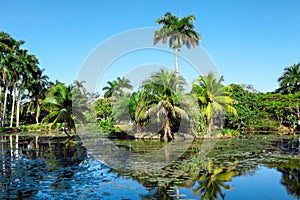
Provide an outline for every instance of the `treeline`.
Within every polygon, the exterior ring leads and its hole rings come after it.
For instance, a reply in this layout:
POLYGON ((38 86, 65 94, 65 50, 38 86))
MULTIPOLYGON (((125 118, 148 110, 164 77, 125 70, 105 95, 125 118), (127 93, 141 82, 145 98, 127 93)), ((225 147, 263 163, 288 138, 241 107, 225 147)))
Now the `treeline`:
POLYGON ((299 113, 300 105, 300 95, 299 88, 293 92, 288 92, 288 90, 284 89, 277 90, 273 92, 261 93, 253 90, 253 88, 246 85, 241 85, 231 84, 232 92, 232 98, 236 100, 236 103, 233 105, 237 111, 238 115, 234 115, 227 113, 226 116, 226 122, 225 127, 242 131, 281 131, 289 133, 295 132, 300 125, 300 111, 299 113))
MULTIPOLYGON (((232 84, 228 86, 223 85, 223 77, 218 78, 212 73, 200 76, 192 83, 186 83, 185 79, 179 74, 177 62, 174 73, 162 70, 155 73, 146 80, 138 90, 132 92, 132 86, 129 80, 123 77, 110 82, 102 89, 105 91, 104 98, 99 99, 97 94, 87 92, 84 87, 84 82, 75 81, 70 85, 66 85, 58 81, 52 83, 39 66, 38 59, 27 50, 21 48, 24 42, 16 40, 6 33, 0 31, 0 119, 2 127, 14 127, 19 128, 21 124, 38 124, 42 122, 46 123, 54 129, 58 123, 64 124, 64 130, 76 130, 75 123, 80 121, 84 123, 95 120, 93 113, 97 115, 98 121, 103 132, 114 133, 123 131, 150 132, 159 132, 163 140, 172 140, 175 132, 190 132, 211 135, 214 131, 222 134, 238 132, 221 129, 244 131, 277 131, 286 130, 293 133, 300 124, 300 73, 299 64, 295 64, 284 69, 282 76, 277 79, 280 86, 276 91, 265 93, 260 93, 248 85, 240 85, 232 84), (184 90, 184 84, 192 84, 192 90, 188 92, 184 90), (94 113, 91 108, 95 108, 94 113)), ((169 33, 184 31, 183 27, 187 27, 193 32, 192 22, 196 19, 191 16, 182 21, 168 13, 164 17, 159 19, 160 24, 164 25, 160 30, 154 33, 154 43, 160 41, 164 43, 169 40, 171 47, 175 49, 175 56, 177 61, 179 47, 183 45, 195 47, 200 39, 199 34, 192 33, 192 37, 169 33), (173 27, 174 23, 169 24, 171 19, 181 24, 179 28, 173 27)))
POLYGON ((105 92, 103 99, 99 99, 94 105, 99 119, 102 130, 109 133, 122 131, 118 128, 131 123, 132 125, 129 130, 132 132, 160 132, 165 141, 173 138, 173 133, 181 131, 186 132, 191 132, 202 135, 215 133, 228 134, 239 132, 248 132, 283 131, 289 133, 294 133, 300 125, 299 119, 300 97, 299 82, 294 79, 287 81, 291 77, 299 76, 299 64, 285 68, 283 75, 279 78, 280 88, 273 92, 263 93, 256 91, 251 85, 241 84, 243 85, 232 84, 228 86, 222 85, 223 77, 216 78, 212 72, 205 76, 202 75, 192 83, 192 91, 188 93, 183 90, 185 81, 181 76, 171 72, 165 71, 158 72, 149 77, 137 91, 124 93, 124 88, 131 89, 130 79, 120 78, 112 82, 108 81, 107 86, 103 88, 105 92), (298 73, 296 75, 290 71, 298 73))
POLYGON ((8 33, 0 32, 0 70, 1 74, 0 83, 0 115, 1 127, 15 127, 19 129, 21 125, 34 123, 39 124, 44 120, 43 122, 51 123, 53 129, 57 123, 63 123, 70 128, 75 129, 74 119, 77 119, 85 122, 84 112, 88 110, 87 106, 92 103, 90 101, 98 97, 97 94, 87 92, 84 87, 82 82, 74 81, 74 83, 68 86, 58 81, 54 82, 50 81, 48 76, 44 75, 44 70, 39 67, 39 62, 36 56, 28 52, 28 50, 21 48, 25 41, 18 41, 11 37, 8 33))

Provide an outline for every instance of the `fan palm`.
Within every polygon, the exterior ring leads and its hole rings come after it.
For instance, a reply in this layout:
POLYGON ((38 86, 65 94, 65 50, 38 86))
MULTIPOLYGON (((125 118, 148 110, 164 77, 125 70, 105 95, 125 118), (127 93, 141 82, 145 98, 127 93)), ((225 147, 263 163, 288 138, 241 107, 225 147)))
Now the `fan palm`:
POLYGON ((201 104, 204 105, 204 111, 209 127, 208 131, 210 135, 213 130, 213 112, 218 113, 226 109, 226 111, 235 114, 237 113, 236 109, 233 106, 229 105, 235 101, 229 96, 225 86, 222 85, 223 80, 223 76, 222 76, 217 80, 214 74, 215 73, 210 72, 207 76, 200 76, 200 78, 195 80, 192 85, 193 89, 193 93, 194 93, 201 104))
POLYGON ((181 104, 183 98, 184 100, 184 95, 181 94, 183 90, 184 79, 180 76, 176 77, 174 73, 162 70, 152 75, 148 80, 143 83, 142 89, 146 90, 148 94, 143 96, 143 97, 137 105, 138 106, 135 113, 135 117, 136 121, 144 121, 148 119, 156 113, 158 120, 164 118, 161 129, 161 138, 165 141, 169 141, 173 139, 173 133, 171 129, 171 119, 181 118, 188 119, 189 117, 186 109, 182 108, 183 104, 181 104))
POLYGON ((300 91, 300 63, 284 68, 284 72, 278 80, 280 83, 280 85, 281 89, 290 93, 295 93, 300 91))
POLYGON ((76 107, 72 105, 72 87, 70 86, 65 86, 64 84, 58 83, 51 89, 50 90, 48 95, 44 101, 43 103, 45 107, 50 113, 50 114, 45 117, 42 122, 52 122, 51 128, 54 128, 57 123, 64 123, 64 130, 67 135, 70 136, 67 132, 67 127, 68 127, 76 133, 76 129, 74 121, 74 117, 81 121, 86 122, 86 119, 83 113, 76 108, 76 107))
POLYGON ((195 48, 198 44, 198 43, 201 39, 201 36, 194 29, 193 21, 194 23, 195 19, 196 18, 192 15, 191 15, 181 18, 174 16, 169 12, 168 12, 161 18, 157 19, 156 23, 158 24, 162 24, 163 26, 162 28, 155 32, 154 39, 154 44, 156 44, 160 41, 165 44, 167 42, 169 42, 169 46, 174 49, 175 49, 175 75, 177 76, 179 72, 178 65, 178 53, 181 46, 184 45, 189 48, 191 47, 195 48))

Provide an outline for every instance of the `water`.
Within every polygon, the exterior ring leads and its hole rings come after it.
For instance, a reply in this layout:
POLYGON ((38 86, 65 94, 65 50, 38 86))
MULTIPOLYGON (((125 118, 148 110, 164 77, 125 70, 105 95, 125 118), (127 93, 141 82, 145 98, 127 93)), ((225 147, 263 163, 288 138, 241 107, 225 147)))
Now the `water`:
POLYGON ((295 137, 271 136, 253 136, 212 141, 205 140, 201 141, 175 142, 167 145, 163 143, 157 142, 110 140, 91 134, 85 134, 72 139, 62 137, 28 136, 2 136, 0 153, 0 199, 202 199, 300 199, 300 173, 299 138, 295 137))

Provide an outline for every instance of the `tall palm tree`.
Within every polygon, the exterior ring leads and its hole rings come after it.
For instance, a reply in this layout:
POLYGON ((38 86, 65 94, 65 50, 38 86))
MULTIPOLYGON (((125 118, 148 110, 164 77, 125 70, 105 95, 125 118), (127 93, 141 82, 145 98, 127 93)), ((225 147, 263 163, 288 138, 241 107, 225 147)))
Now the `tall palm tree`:
POLYGON ((20 77, 18 81, 19 84, 18 89, 17 108, 16 119, 16 125, 17 129, 19 127, 20 117, 20 112, 21 98, 24 91, 30 83, 33 80, 37 78, 38 74, 38 69, 39 69, 37 65, 39 64, 38 59, 33 55, 28 54, 26 50, 21 50, 20 49, 18 61, 19 59, 19 64, 17 68, 16 68, 20 76, 20 77))
POLYGON ((194 81, 192 85, 194 94, 197 98, 201 104, 205 106, 204 110, 207 120, 209 127, 208 131, 209 135, 212 133, 214 124, 213 121, 213 113, 218 113, 224 110, 224 109, 229 112, 236 114, 237 112, 236 110, 233 106, 229 105, 235 101, 229 96, 229 95, 226 89, 227 88, 222 85, 223 80, 224 80, 222 75, 218 80, 217 80, 214 74, 215 73, 209 72, 207 76, 202 76, 194 81))
POLYGON ((86 122, 86 118, 85 118, 84 114, 75 107, 72 104, 72 87, 70 86, 66 86, 63 84, 59 83, 54 86, 54 87, 50 89, 49 93, 43 103, 45 107, 45 108, 51 113, 45 117, 42 122, 52 122, 51 128, 54 128, 57 123, 64 123, 64 130, 67 135, 70 136, 67 131, 68 127, 76 133, 76 129, 74 121, 74 117, 81 121, 86 122))
POLYGON ((195 48, 198 44, 198 43, 201 39, 201 36, 194 29, 194 27, 193 22, 194 22, 196 18, 192 15, 191 15, 181 18, 174 16, 169 12, 168 12, 161 18, 157 19, 156 23, 160 25, 162 24, 163 26, 162 28, 155 32, 154 39, 154 44, 156 44, 160 41, 165 44, 167 42, 169 42, 169 46, 174 49, 175 49, 175 75, 177 76, 179 72, 178 65, 178 53, 181 46, 184 45, 189 48, 191 47, 195 48))
MULTIPOLYGON (((11 79, 13 71, 14 72, 13 68, 15 67, 15 62, 18 56, 17 55, 19 48, 25 42, 21 41, 18 41, 12 38, 9 34, 2 32, 0 32, 0 69, 2 77, 0 84, 0 87, 2 84, 5 88, 2 117, 1 121, 1 125, 3 128, 6 119, 7 99, 9 91, 9 84, 11 84, 11 79)), ((1 92, 1 87, 0 90, 1 92)), ((2 103, 2 98, 1 101, 2 103)))
POLYGON ((117 81, 114 81, 112 82, 109 81, 107 82, 108 86, 103 87, 102 90, 107 92, 104 93, 104 97, 106 98, 108 98, 112 97, 115 90, 115 88, 117 85, 118 84, 117 81))
POLYGON ((289 93, 293 93, 293 94, 300 91, 300 63, 284 68, 284 72, 278 80, 280 84, 280 89, 289 93))
POLYGON ((189 117, 186 109, 182 108, 183 104, 184 95, 182 93, 185 80, 180 76, 177 77, 174 73, 162 70, 154 74, 148 80, 144 82, 142 88, 148 92, 148 95, 145 95, 143 99, 141 99, 142 104, 138 104, 138 107, 135 114, 136 121, 140 121, 145 120, 152 116, 156 114, 158 120, 164 118, 162 123, 161 132, 161 139, 164 141, 169 141, 173 139, 173 131, 171 127, 171 119, 182 118, 189 120, 189 117))

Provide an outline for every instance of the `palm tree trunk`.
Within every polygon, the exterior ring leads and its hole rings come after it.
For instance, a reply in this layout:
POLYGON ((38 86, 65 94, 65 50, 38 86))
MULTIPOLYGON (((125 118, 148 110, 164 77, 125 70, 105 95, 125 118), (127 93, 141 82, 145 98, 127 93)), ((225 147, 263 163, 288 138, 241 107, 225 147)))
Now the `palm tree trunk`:
POLYGON ((41 110, 39 105, 37 104, 36 114, 35 115, 36 125, 39 125, 39 121, 40 111, 41 110))
POLYGON ((67 119, 64 119, 64 130, 65 134, 69 137, 72 137, 68 134, 67 129, 67 119))
POLYGON ((18 96, 17 107, 16 122, 16 126, 18 129, 19 125, 19 120, 20 110, 21 98, 22 84, 21 85, 18 92, 18 96))
POLYGON ((2 95, 2 91, 1 82, 0 85, 0 100, 1 98, 0 103, 0 121, 2 121, 2 97, 1 99, 2 95))
POLYGON ((16 82, 14 82, 13 87, 13 100, 11 113, 10 126, 11 128, 13 125, 14 113, 15 105, 16 91, 16 82))
POLYGON ((178 57, 179 47, 175 47, 175 74, 177 78, 179 74, 178 57))
POLYGON ((5 126, 6 114, 7 102, 8 90, 9 92, 8 82, 6 82, 5 87, 5 94, 4 101, 3 110, 2 119, 2 123, 1 124, 3 128, 5 126))
POLYGON ((163 126, 163 135, 162 140, 165 142, 171 141, 173 138, 171 133, 170 120, 170 119, 167 115, 164 123, 163 126))
POLYGON ((213 125, 213 118, 211 115, 209 122, 208 135, 210 138, 212 135, 214 123, 213 125))

